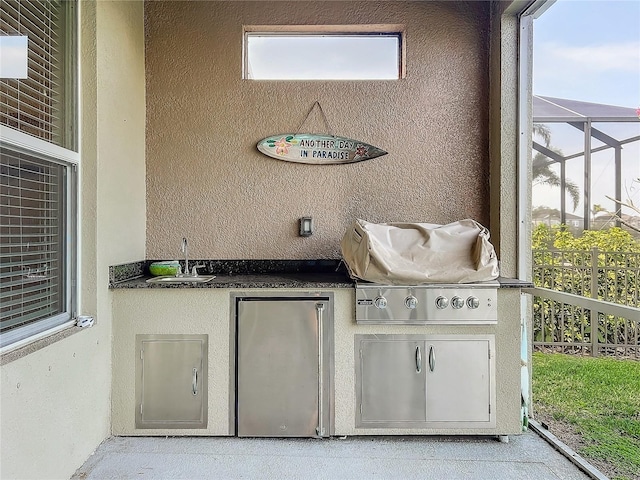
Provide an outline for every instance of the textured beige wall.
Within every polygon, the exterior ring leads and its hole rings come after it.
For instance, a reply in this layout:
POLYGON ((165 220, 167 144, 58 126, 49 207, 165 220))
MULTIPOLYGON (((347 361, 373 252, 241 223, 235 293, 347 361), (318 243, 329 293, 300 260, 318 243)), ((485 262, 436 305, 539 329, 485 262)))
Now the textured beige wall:
POLYGON ((496 4, 492 24, 490 73, 492 80, 491 84, 490 131, 490 156, 491 160, 490 193, 492 241, 496 248, 500 262, 501 275, 509 277, 516 277, 518 252, 517 246, 518 233, 526 235, 525 225, 518 224, 518 143, 519 139, 518 110, 518 36, 519 22, 515 11, 504 15, 502 11, 507 7, 506 3, 496 4))
POLYGON ((145 109, 143 4, 139 2, 80 2, 81 85, 82 115, 80 182, 81 195, 80 224, 81 251, 80 264, 81 312, 95 315, 97 325, 1 366, 1 478, 38 479, 69 478, 110 433, 111 385, 111 293, 108 289, 108 265, 140 259, 145 255, 145 212, 144 123, 145 109))
MULTIPOLYGON (((487 2, 147 2, 146 7, 147 129, 147 258, 178 258, 181 236, 189 237, 191 255, 196 258, 339 258, 339 241, 348 225, 357 217, 372 221, 412 221, 446 223, 471 216, 487 226, 489 219, 488 80, 489 11, 487 2), (396 81, 322 82, 249 81, 241 79, 243 25, 260 24, 406 24, 407 79, 396 81), (316 99, 321 103, 335 134, 368 142, 389 152, 385 157, 350 165, 318 166, 293 164, 269 158, 256 151, 256 143, 267 135, 295 131, 316 99), (317 231, 309 238, 297 237, 298 217, 313 215, 317 231)), ((315 133, 326 133, 319 115, 314 115, 306 125, 315 133)), ((281 52, 276 61, 296 61, 281 52)))
POLYGON ((145 230, 146 210, 145 177, 145 76, 144 53, 144 3, 138 0, 128 1, 101 1, 97 2, 99 23, 97 33, 98 62, 97 66, 98 138, 98 199, 98 267, 100 271, 101 289, 106 288, 108 281, 108 267, 115 264, 141 260, 145 254, 145 230))
POLYGON ((0 371, 2 398, 1 403, 0 456, 0 475, 2 479, 54 479, 69 478, 110 432, 109 417, 110 384, 108 367, 111 351, 109 339, 104 338, 104 330, 94 327, 64 339, 3 366, 0 371))

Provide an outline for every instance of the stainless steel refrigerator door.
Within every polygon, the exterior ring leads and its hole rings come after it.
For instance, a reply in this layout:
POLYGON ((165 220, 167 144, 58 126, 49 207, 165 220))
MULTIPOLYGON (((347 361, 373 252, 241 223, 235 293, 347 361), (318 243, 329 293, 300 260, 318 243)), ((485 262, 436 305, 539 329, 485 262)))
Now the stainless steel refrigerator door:
POLYGON ((319 396, 319 352, 317 300, 267 300, 238 301, 237 353, 237 436, 266 437, 304 437, 317 436, 319 396))

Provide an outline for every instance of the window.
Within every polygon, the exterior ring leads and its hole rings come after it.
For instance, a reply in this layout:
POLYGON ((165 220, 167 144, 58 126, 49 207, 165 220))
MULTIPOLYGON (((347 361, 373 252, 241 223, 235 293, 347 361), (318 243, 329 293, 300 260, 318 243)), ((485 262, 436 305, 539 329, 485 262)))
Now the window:
POLYGON ((75 67, 75 3, 67 1, 3 0, 0 6, 0 35, 26 36, 28 40, 28 77, 23 79, 1 78, 0 84, 0 348, 6 350, 70 323, 74 317, 76 297, 74 290, 76 275, 76 166, 78 162, 76 124, 75 67))
POLYGON ((403 46, 404 37, 402 26, 394 25, 330 26, 245 27, 244 50, 244 78, 256 80, 395 80, 404 77, 403 46))

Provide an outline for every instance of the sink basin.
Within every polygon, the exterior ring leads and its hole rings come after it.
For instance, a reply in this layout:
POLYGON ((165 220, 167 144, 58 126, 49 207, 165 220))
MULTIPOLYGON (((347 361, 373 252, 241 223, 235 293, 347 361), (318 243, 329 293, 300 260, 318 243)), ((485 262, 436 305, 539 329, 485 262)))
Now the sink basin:
POLYGON ((215 278, 215 275, 206 275, 200 276, 187 276, 183 277, 171 276, 160 276, 156 277, 146 280, 147 283, 161 283, 165 284, 178 283, 205 283, 210 281, 215 278))

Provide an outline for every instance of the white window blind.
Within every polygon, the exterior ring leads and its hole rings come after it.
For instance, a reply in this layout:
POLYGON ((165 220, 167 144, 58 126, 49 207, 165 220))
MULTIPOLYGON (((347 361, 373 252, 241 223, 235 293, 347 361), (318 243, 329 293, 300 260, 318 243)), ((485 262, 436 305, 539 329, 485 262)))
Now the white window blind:
POLYGON ((51 1, 2 0, 0 11, 0 35, 23 35, 28 37, 28 79, 0 79, 0 123, 63 147, 73 148, 72 139, 64 123, 65 103, 67 95, 65 81, 68 77, 65 71, 65 54, 69 48, 69 41, 65 34, 67 2, 51 1))
POLYGON ((2 240, 0 247, 0 331, 4 332, 31 322, 61 314, 66 308, 64 283, 65 275, 64 235, 66 231, 64 178, 66 169, 61 165, 9 150, 3 147, 0 151, 2 162, 0 166, 0 211, 2 218, 1 230, 2 240))

